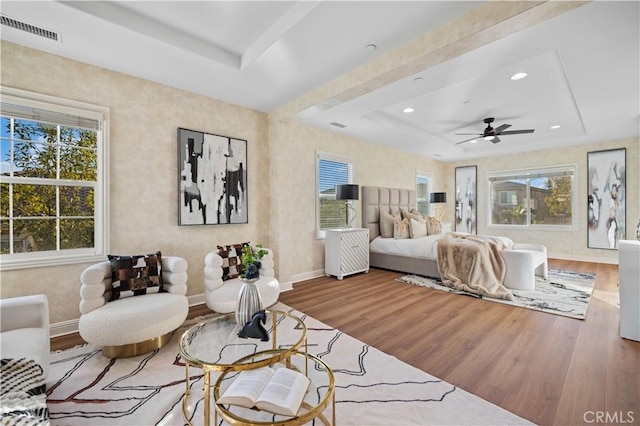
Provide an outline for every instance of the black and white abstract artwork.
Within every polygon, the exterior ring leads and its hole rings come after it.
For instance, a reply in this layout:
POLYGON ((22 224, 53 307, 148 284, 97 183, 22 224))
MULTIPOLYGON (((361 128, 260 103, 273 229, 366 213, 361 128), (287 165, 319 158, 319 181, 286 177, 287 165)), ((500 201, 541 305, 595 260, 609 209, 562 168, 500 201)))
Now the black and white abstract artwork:
POLYGON ((203 225, 248 223, 247 198, 247 141, 229 137, 178 128, 179 210, 178 219, 180 225, 203 225))
POLYGON ((468 166, 464 167, 456 167, 455 172, 455 231, 477 234, 477 219, 476 210, 477 188, 476 166, 468 166))
POLYGON ((618 249, 618 243, 620 239, 625 239, 626 233, 626 148, 592 152, 588 152, 588 193, 587 197, 588 225, 588 248, 611 249, 618 249))

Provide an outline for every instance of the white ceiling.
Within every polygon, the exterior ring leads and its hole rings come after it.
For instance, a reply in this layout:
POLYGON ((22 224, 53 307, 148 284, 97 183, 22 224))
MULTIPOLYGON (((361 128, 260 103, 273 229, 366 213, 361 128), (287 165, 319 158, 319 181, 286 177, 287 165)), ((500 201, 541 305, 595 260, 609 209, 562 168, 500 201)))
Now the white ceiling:
MULTIPOLYGON (((356 1, 295 2, 273 1, 143 1, 111 2, 91 1, 1 1, 1 14, 61 34, 58 43, 6 26, 0 27, 2 39, 268 113, 364 64, 390 52, 445 23, 483 5, 475 1, 412 1, 406 2, 356 1), (364 47, 372 43, 378 47, 373 53, 364 47)), ((312 125, 447 161, 636 137, 640 128, 640 2, 596 2, 586 5, 445 62, 349 100, 299 113, 298 118, 312 125), (482 133, 485 117, 496 117, 495 127, 505 123, 513 125, 508 130, 535 128, 533 134, 501 136, 501 144, 486 142, 455 144, 470 137, 455 133, 482 133), (528 71, 528 77, 518 81, 508 79, 516 71, 528 71), (332 121, 347 125, 342 130, 330 125, 332 121), (408 105, 416 110, 410 114, 401 112, 408 105), (548 129, 558 123, 561 129, 548 129)))

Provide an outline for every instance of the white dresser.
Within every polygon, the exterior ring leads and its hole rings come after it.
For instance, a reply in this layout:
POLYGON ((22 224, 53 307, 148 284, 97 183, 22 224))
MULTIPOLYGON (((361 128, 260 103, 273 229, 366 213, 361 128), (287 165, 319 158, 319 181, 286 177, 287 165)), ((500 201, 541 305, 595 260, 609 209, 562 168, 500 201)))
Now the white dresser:
POLYGON ((620 304, 620 333, 621 337, 637 341, 640 341, 640 241, 632 240, 621 240, 619 243, 619 282, 620 304))
POLYGON ((361 272, 368 272, 369 268, 369 230, 365 228, 347 228, 343 229, 332 229, 326 231, 325 246, 325 274, 328 276, 332 275, 341 280, 344 276, 361 272))

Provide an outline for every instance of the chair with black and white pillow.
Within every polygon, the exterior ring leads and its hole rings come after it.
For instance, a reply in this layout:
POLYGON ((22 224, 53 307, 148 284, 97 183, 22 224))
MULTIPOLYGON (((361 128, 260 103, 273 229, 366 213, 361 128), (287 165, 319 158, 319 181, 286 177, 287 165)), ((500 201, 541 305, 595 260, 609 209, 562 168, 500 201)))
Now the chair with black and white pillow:
MULTIPOLYGON (((243 283, 239 277, 242 272, 241 259, 241 251, 243 246, 250 243, 217 246, 217 249, 209 253, 205 257, 204 277, 205 283, 205 297, 207 308, 219 313, 228 313, 235 312, 237 306, 239 293, 243 283)), ((255 283, 260 294, 262 309, 266 309, 277 302, 280 292, 280 285, 275 276, 273 250, 264 248, 268 253, 261 260, 260 279, 255 283)))

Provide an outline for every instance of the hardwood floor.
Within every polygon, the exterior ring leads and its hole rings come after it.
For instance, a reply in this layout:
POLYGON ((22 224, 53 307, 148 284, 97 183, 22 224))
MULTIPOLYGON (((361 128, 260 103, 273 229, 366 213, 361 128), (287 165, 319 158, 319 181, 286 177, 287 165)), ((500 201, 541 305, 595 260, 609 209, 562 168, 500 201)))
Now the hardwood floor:
MULTIPOLYGON (((550 268, 597 273, 597 278, 586 320, 577 320, 400 283, 394 280, 404 274, 375 269, 366 274, 352 275, 340 281, 333 278, 323 277, 295 284, 293 290, 280 294, 280 301, 435 376, 538 424, 574 425, 595 422, 596 415, 610 423, 640 424, 640 343, 619 338, 619 310, 616 304, 618 276, 616 265, 555 260, 550 259, 550 268)), ((52 350, 68 347, 83 342, 76 336, 52 339, 52 350)), ((201 306, 191 310, 190 317, 210 313, 206 307, 201 306)))
POLYGON ((323 277, 296 284, 293 291, 281 294, 280 301, 427 372, 538 424, 572 425, 593 422, 598 412, 608 413, 610 419, 616 416, 618 423, 640 423, 640 343, 619 338, 619 311, 616 303, 618 275, 616 265, 550 260, 550 268, 597 273, 595 288, 586 320, 582 321, 399 283, 394 280, 403 274, 379 270, 348 277, 341 281, 323 277))

